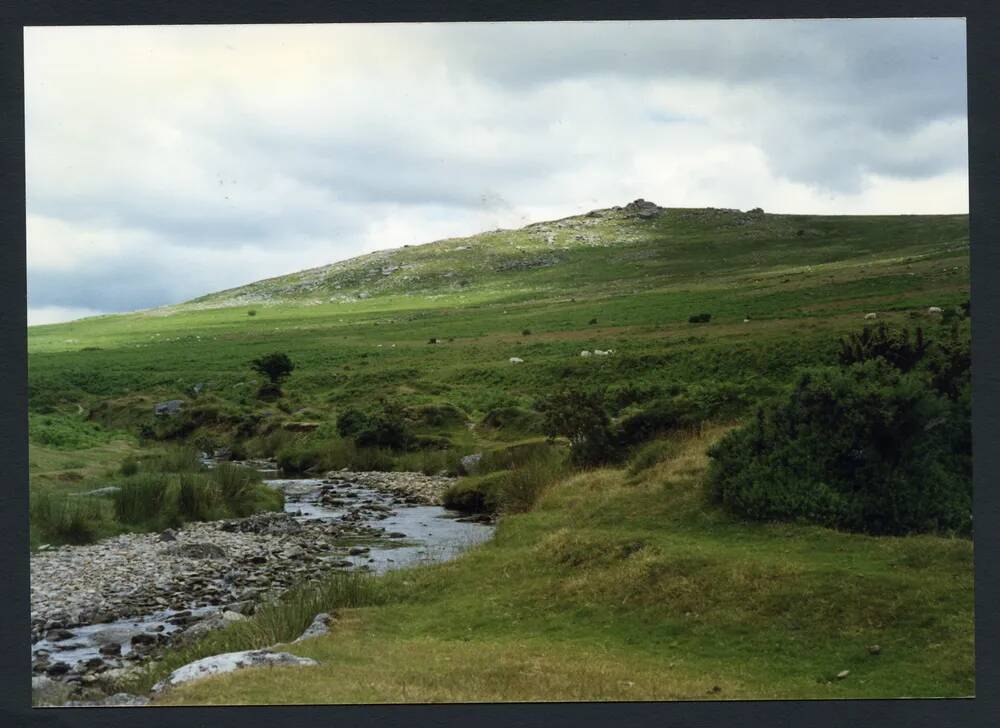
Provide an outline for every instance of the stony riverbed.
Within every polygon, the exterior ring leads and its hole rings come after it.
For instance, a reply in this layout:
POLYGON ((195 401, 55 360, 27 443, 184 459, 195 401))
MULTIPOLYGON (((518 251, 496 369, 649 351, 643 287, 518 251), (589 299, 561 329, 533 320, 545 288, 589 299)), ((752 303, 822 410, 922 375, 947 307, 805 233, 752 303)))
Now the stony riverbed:
POLYGON ((466 547, 489 538, 492 530, 482 519, 460 518, 437 505, 451 479, 410 473, 364 473, 334 472, 321 479, 272 479, 265 482, 285 493, 285 512, 262 514, 243 519, 188 524, 180 529, 151 534, 126 534, 91 545, 45 550, 31 556, 32 668, 36 686, 54 680, 77 692, 154 657, 170 644, 181 643, 252 614, 257 605, 298 583, 319 578, 333 570, 364 570, 376 572, 450 558, 466 547))

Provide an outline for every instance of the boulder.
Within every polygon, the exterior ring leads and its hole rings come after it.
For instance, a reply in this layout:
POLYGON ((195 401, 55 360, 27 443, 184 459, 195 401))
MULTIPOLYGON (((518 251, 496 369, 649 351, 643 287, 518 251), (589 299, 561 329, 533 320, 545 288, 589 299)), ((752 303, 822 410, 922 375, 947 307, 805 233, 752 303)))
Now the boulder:
POLYGON ((185 665, 172 672, 168 677, 153 686, 152 693, 159 693, 168 688, 213 675, 229 673, 238 670, 264 666, 314 666, 318 664, 315 660, 296 656, 289 653, 266 650, 253 650, 221 654, 204 658, 185 665))
POLYGON ((628 204, 624 207, 625 214, 635 215, 641 218, 649 218, 657 216, 662 211, 659 206, 652 202, 640 198, 628 204))
POLYGON ((294 640, 295 644, 308 639, 323 636, 329 633, 329 625, 332 619, 330 613, 319 613, 314 619, 307 629, 299 637, 294 640))
POLYGON ((157 403, 154 408, 154 414, 157 416, 173 416, 179 414, 185 401, 177 399, 157 403))
POLYGON ((460 462, 462 467, 466 473, 473 473, 477 469, 482 457, 482 453, 475 453, 462 457, 460 462))

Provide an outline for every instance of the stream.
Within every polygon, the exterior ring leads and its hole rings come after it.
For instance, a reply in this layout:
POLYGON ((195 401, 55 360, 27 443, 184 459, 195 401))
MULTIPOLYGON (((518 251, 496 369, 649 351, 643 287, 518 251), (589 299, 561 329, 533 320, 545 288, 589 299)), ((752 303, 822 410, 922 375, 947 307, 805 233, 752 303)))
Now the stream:
MULTIPOLYGON (((157 608, 118 619, 86 623, 87 616, 64 623, 56 619, 34 628, 32 650, 33 674, 69 684, 77 690, 102 681, 152 657, 188 630, 199 634, 241 617, 234 609, 250 613, 273 585, 279 583, 278 593, 292 585, 298 574, 316 578, 329 570, 379 572, 450 559, 471 546, 490 539, 493 525, 420 501, 425 499, 363 485, 348 478, 283 478, 274 470, 263 470, 266 485, 284 492, 285 525, 299 539, 288 547, 289 538, 251 533, 225 533, 226 538, 242 537, 244 550, 259 546, 267 556, 269 570, 261 570, 265 556, 243 557, 227 572, 228 564, 218 560, 172 557, 172 564, 203 571, 180 571, 180 583, 140 604, 156 604, 157 608), (252 598, 226 605, 226 597, 249 594, 252 598), (236 577, 245 588, 242 592, 233 586, 236 577)), ((189 524, 175 535, 160 534, 159 539, 186 543, 187 532, 193 529, 205 541, 214 531, 241 531, 239 519, 232 523, 189 524)), ((142 548, 135 548, 134 559, 163 559, 164 547, 149 543, 156 535, 143 535, 142 548)), ((62 547, 61 551, 94 547, 62 547)), ((61 555, 72 559, 73 551, 61 555)))

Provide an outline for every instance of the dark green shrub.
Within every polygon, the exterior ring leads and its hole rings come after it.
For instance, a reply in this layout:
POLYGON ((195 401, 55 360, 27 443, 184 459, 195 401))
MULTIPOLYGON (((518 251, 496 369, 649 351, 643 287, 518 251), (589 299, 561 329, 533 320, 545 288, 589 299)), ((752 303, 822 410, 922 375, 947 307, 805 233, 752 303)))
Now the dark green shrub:
POLYGON ((620 452, 608 416, 604 408, 604 396, 598 392, 586 392, 579 390, 563 390, 541 400, 537 408, 544 414, 543 427, 549 437, 563 436, 569 439, 571 447, 571 457, 574 463, 587 466, 603 464, 619 460, 620 452))
POLYGON ((369 416, 368 420, 364 427, 354 434, 354 440, 361 448, 370 447, 387 448, 395 450, 406 450, 414 439, 406 422, 402 408, 388 403, 380 410, 369 416))
POLYGON ((971 532, 971 443, 968 398, 953 401, 939 395, 919 371, 904 375, 880 357, 845 369, 819 368, 802 373, 792 392, 759 412, 752 423, 729 434, 711 449, 710 491, 714 500, 735 514, 756 520, 797 520, 876 534, 902 534, 921 531, 971 532))
POLYGON ((525 329, 521 332, 523 336, 527 336, 531 335, 531 330, 529 329, 525 329))
POLYGON ((659 400, 649 407, 622 420, 617 427, 617 439, 622 446, 629 447, 650 440, 658 435, 667 433, 696 424, 704 418, 697 404, 686 398, 679 397, 667 400, 659 400))
POLYGON ((370 419, 368 415, 362 411, 354 407, 349 407, 338 416, 336 425, 338 434, 342 437, 346 438, 353 437, 369 426, 370 419))
POLYGON ((689 323, 708 323, 711 319, 712 315, 709 313, 701 313, 699 314, 691 315, 688 320, 689 323))
POLYGON ((896 332, 891 331, 884 322, 875 327, 865 326, 861 332, 852 334, 842 339, 839 359, 840 365, 847 366, 881 357, 893 366, 903 372, 911 371, 917 365, 927 352, 929 345, 924 339, 922 328, 916 328, 915 335, 911 342, 909 330, 904 328, 896 332))
POLYGON ((953 400, 958 399, 969 385, 971 378, 971 340, 967 326, 963 332, 957 321, 952 327, 950 337, 935 344, 927 358, 927 369, 930 375, 931 384, 937 391, 953 400))
POLYGON ((256 316, 257 312, 255 312, 257 311, 252 309, 247 311, 247 315, 250 317, 252 317, 256 316))
POLYGON ((287 354, 280 352, 276 352, 257 358, 251 362, 251 368, 267 378, 271 384, 277 385, 291 374, 295 368, 294 364, 287 354))

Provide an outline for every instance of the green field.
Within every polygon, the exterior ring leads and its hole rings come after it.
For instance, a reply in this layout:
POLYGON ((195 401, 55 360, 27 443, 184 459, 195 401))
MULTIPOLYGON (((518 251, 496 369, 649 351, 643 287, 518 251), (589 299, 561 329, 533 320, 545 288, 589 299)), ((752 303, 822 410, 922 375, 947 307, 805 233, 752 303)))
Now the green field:
MULTIPOLYGON (((328 465, 354 457, 393 469, 450 469, 461 455, 545 440, 536 427, 484 425, 502 407, 531 412, 540 398, 565 385, 602 391, 612 420, 623 418, 657 397, 682 394, 712 413, 697 429, 665 437, 664 458, 647 466, 560 472, 526 512, 503 514, 495 541, 453 562, 379 580, 377 604, 343 609, 332 636, 293 648, 323 662, 317 669, 242 674, 205 681, 166 698, 175 702, 311 702, 951 696, 973 694, 972 541, 943 535, 875 537, 798 524, 746 523, 722 512, 705 498, 706 449, 723 431, 750 419, 758 403, 789 390, 799 367, 836 364, 840 336, 860 330, 869 311, 894 326, 921 327, 935 340, 947 329, 927 309, 933 305, 951 311, 969 299, 968 216, 796 216, 671 209, 647 220, 613 208, 559 221, 385 252, 224 292, 163 309, 28 328, 32 496, 98 487, 116 478, 122 461, 180 445, 237 448, 257 457, 317 451, 328 465), (436 446, 400 453, 349 452, 334 423, 349 406, 372 409, 382 401, 404 406, 416 433, 436 446), (277 401, 261 401, 250 360, 278 350, 297 364, 277 401), (152 406, 163 399, 184 399, 182 416, 156 419, 152 406), (615 350, 609 357, 579 356, 592 349, 615 350), (711 313, 709 323, 688 323, 698 313, 711 313)), ((33 524, 33 545, 60 540, 58 533, 33 524)))

